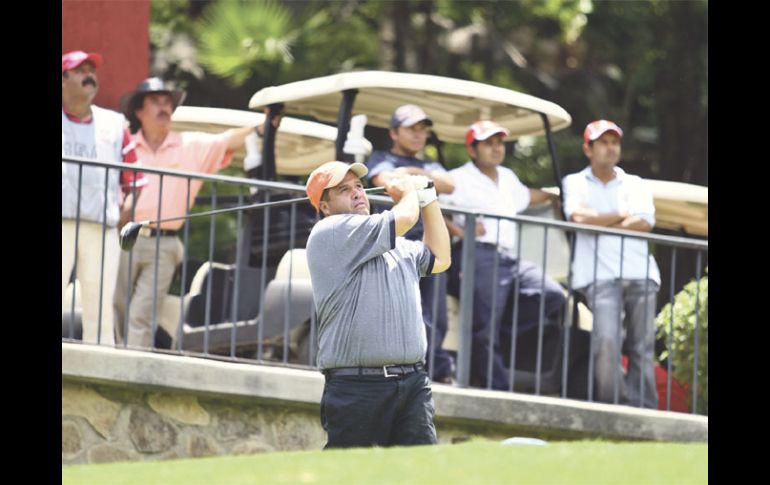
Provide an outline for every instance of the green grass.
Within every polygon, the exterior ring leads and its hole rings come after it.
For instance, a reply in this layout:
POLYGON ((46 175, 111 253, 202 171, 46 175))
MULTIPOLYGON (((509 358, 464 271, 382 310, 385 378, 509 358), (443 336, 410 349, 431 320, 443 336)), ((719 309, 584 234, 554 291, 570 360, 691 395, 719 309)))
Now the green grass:
POLYGON ((318 451, 280 452, 247 456, 235 456, 163 461, 67 466, 62 468, 62 485, 121 484, 163 485, 274 484, 481 484, 518 483, 571 484, 708 483, 708 445, 671 443, 620 443, 593 441, 573 442, 551 442, 547 446, 505 445, 487 441, 474 441, 455 445, 318 451))

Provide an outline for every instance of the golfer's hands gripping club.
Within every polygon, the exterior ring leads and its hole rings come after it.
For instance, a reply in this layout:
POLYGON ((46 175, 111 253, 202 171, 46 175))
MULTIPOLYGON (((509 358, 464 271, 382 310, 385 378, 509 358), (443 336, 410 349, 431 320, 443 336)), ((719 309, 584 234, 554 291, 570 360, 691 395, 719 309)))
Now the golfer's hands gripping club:
POLYGON ((391 197, 395 204, 398 204, 405 195, 416 190, 407 175, 399 175, 385 180, 384 186, 388 195, 391 197))
POLYGON ((425 207, 437 199, 437 194, 432 180, 426 176, 422 175, 410 175, 409 179, 412 185, 417 192, 419 203, 421 209, 425 207))
POLYGON ((421 175, 415 175, 399 174, 398 176, 390 178, 385 184, 385 189, 395 203, 399 202, 405 194, 414 190, 418 197, 420 209, 437 200, 437 196, 433 181, 428 177, 421 175))

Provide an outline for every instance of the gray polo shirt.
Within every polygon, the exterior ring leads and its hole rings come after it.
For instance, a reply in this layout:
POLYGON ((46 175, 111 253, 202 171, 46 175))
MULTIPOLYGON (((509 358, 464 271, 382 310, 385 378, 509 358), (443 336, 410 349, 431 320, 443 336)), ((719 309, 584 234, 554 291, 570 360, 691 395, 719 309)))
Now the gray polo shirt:
POLYGON ((385 212, 368 216, 349 214, 330 216, 317 223, 308 238, 307 255, 319 328, 319 347, 318 364, 321 369, 341 367, 375 367, 390 364, 403 364, 423 361, 427 348, 426 332, 423 322, 418 279, 431 273, 435 257, 423 243, 395 236, 395 223, 392 211, 385 212))

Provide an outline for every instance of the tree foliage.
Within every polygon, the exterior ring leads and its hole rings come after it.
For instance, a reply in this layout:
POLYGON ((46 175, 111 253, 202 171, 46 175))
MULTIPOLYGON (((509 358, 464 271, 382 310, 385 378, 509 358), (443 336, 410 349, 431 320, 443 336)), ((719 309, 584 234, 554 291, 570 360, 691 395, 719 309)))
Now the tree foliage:
MULTIPOLYGON (((587 163, 578 147, 584 125, 596 118, 611 118, 624 128, 622 165, 630 172, 652 178, 707 184, 708 48, 708 2, 703 0, 630 2, 577 0, 470 1, 436 0, 367 1, 363 0, 206 0, 154 0, 152 6, 151 38, 156 54, 153 68, 187 86, 189 103, 245 109, 247 98, 261 87, 357 69, 377 69, 434 74, 478 81, 525 92, 558 103, 574 117, 572 127, 556 136, 571 149, 561 155, 562 173, 577 171, 587 163)), ((525 149, 529 157, 510 151, 505 164, 523 174, 531 184, 554 185, 553 172, 543 165, 547 152, 544 142, 525 149)), ((462 149, 448 149, 450 164, 460 164, 466 159, 462 149)))
POLYGON ((240 86, 255 75, 264 76, 271 72, 291 66, 294 60, 292 49, 299 35, 300 28, 296 27, 290 11, 279 3, 271 0, 255 1, 238 0, 212 3, 207 6, 200 20, 196 25, 201 63, 214 74, 226 79, 236 86, 240 86))
POLYGON ((197 49, 194 40, 194 23, 189 14, 193 5, 189 0, 170 0, 166 1, 152 1, 151 6, 151 21, 149 31, 151 47, 151 64, 150 69, 151 75, 174 80, 181 89, 187 87, 188 79, 199 80, 205 77, 205 70, 199 65, 196 55, 197 49))

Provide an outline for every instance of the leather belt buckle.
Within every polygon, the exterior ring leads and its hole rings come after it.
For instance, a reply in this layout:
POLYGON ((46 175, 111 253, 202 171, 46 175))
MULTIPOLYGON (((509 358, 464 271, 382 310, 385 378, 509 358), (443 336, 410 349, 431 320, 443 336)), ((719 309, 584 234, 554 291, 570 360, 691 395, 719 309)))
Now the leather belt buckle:
POLYGON ((401 374, 389 374, 388 371, 388 365, 383 365, 383 370, 385 379, 386 378, 393 377, 397 377, 401 374))

